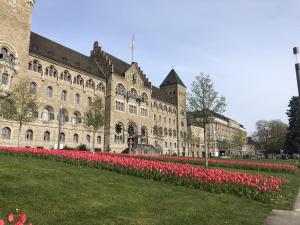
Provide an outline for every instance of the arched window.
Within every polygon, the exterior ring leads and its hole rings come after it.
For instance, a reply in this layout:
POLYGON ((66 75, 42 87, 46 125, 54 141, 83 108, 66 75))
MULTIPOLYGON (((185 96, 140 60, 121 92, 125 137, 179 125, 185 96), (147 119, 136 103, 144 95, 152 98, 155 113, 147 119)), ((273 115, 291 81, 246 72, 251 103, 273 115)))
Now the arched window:
POLYGON ((28 141, 32 141, 33 139, 33 131, 29 129, 29 130, 26 131, 26 135, 25 139, 28 141))
POLYGON ((95 89, 95 84, 93 80, 91 79, 90 79, 86 81, 86 87, 88 88, 95 89))
POLYGON ((166 105, 164 105, 164 111, 168 112, 167 111, 168 109, 166 105))
POLYGON ((72 78, 68 71, 66 69, 65 71, 61 73, 60 78, 60 80, 68 81, 68 82, 72 83, 72 78))
POLYGON ((154 121, 158 120, 157 119, 157 117, 155 113, 154 115, 154 121))
POLYGON ((65 133, 61 132, 60 135, 60 142, 63 142, 61 143, 65 142, 65 133))
POLYGON ((158 108, 161 110, 163 110, 163 107, 161 103, 160 103, 158 108))
POLYGON ((173 109, 173 113, 176 114, 177 112, 177 110, 175 109, 173 109))
POLYGON ((97 136, 97 144, 100 145, 101 143, 101 136, 97 136))
POLYGON ((124 142, 124 127, 122 123, 117 123, 115 127, 115 144, 123 144, 124 142))
POLYGON ((35 95, 37 91, 37 86, 35 82, 31 82, 29 87, 30 93, 35 95))
POLYGON ((89 97, 87 99, 87 106, 91 106, 92 104, 92 99, 93 98, 89 97))
POLYGON ((34 61, 29 62, 28 67, 28 69, 33 71, 36 72, 40 73, 42 76, 43 72, 42 69, 42 65, 36 60, 32 60, 34 61))
POLYGON ((79 142, 79 138, 78 134, 74 134, 73 137, 73 141, 74 143, 78 143, 79 142))
POLYGON ((145 103, 149 102, 148 101, 148 97, 146 93, 142 93, 141 97, 141 101, 145 103))
POLYGON ((153 107, 156 108, 157 108, 157 102, 154 102, 153 107))
POLYGON ((172 131, 173 130, 169 129, 169 136, 172 137, 172 131))
POLYGON ((53 96, 53 88, 50 86, 48 86, 46 91, 46 95, 48 98, 52 98, 53 96))
POLYGON ((135 98, 134 99, 138 97, 137 91, 133 88, 131 89, 129 94, 131 98, 135 98))
POLYGON ((164 136, 168 136, 168 129, 166 127, 164 130, 164 136))
POLYGON ((9 84, 8 83, 8 81, 9 77, 7 73, 3 73, 5 74, 2 74, 1 83, 5 85, 9 84))
POLYGON ((51 106, 47 106, 43 109, 42 114, 42 118, 43 122, 48 122, 52 120, 54 120, 54 111, 52 107, 51 106))
POLYGON ((159 129, 159 135, 162 136, 163 134, 163 128, 161 126, 159 129))
POLYGON ((124 86, 124 85, 119 83, 118 85, 117 83, 116 90, 116 94, 122 96, 124 96, 126 94, 126 90, 124 86))
POLYGON ((86 142, 89 144, 91 141, 91 137, 92 136, 88 135, 86 137, 86 142))
POLYGON ((61 99, 62 101, 66 101, 67 99, 67 91, 65 90, 64 89, 61 93, 61 99))
POLYGON ((76 104, 80 104, 80 96, 77 92, 77 94, 75 94, 75 102, 76 104))
POLYGON ((9 140, 11 137, 11 129, 7 127, 6 127, 2 129, 2 139, 4 139, 9 140))
POLYGON ((52 66, 47 67, 45 71, 45 75, 48 76, 56 78, 57 76, 57 71, 54 66, 50 65, 52 66))
POLYGON ((144 125, 141 129, 141 135, 143 136, 147 136, 147 129, 144 125))
POLYGON ((170 106, 168 109, 169 114, 170 113, 172 113, 172 108, 170 106))
POLYGON ((74 77, 74 79, 73 83, 77 85, 84 86, 84 81, 82 77, 80 76, 82 75, 76 75, 78 76, 74 77))
POLYGON ((44 134, 44 141, 46 142, 50 142, 50 132, 49 131, 45 131, 44 134))
POLYGON ((80 124, 82 122, 81 113, 77 111, 75 112, 74 113, 72 117, 72 124, 75 125, 80 124))
POLYGON ((8 56, 8 49, 4 47, 2 47, 0 51, 0 58, 7 58, 8 56))
POLYGON ((97 91, 105 92, 105 87, 101 81, 99 85, 98 83, 96 90, 97 88, 97 91))
POLYGON ((176 130, 173 130, 173 137, 176 137, 177 135, 177 134, 176 130))

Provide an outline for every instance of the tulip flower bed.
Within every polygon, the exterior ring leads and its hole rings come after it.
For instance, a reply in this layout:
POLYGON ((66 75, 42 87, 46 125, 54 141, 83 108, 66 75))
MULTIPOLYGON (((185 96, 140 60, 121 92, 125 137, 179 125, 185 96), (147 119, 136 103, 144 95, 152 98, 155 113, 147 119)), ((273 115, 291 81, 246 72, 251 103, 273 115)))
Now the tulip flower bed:
POLYGON ((9 154, 20 154, 26 156, 57 160, 73 164, 86 165, 92 167, 104 169, 130 175, 142 177, 146 179, 151 179, 169 183, 191 187, 211 192, 222 193, 231 193, 257 200, 264 202, 270 202, 278 199, 281 193, 281 186, 283 182, 281 178, 262 176, 264 175, 253 175, 242 172, 235 172, 216 169, 206 169, 188 164, 181 164, 170 162, 153 161, 140 159, 136 158, 105 154, 93 154, 88 152, 70 151, 63 151, 36 149, 7 147, 0 150, 0 151, 9 154))
MULTIPOLYGON (((266 163, 256 162, 242 161, 232 160, 212 159, 208 159, 210 166, 217 167, 223 167, 240 169, 251 170, 256 170, 272 172, 296 173, 299 171, 298 167, 293 164, 284 164, 266 163)), ((139 158, 140 159, 155 161, 172 162, 184 164, 201 165, 205 165, 205 158, 180 157, 172 156, 158 156, 136 155, 130 155, 114 153, 96 153, 99 154, 108 154, 114 156, 118 156, 122 155, 125 157, 139 158)))
MULTIPOLYGON (((18 216, 18 220, 15 220, 14 216, 15 215, 11 214, 7 217, 7 221, 4 221, 6 220, 0 218, 0 225, 10 225, 8 224, 14 225, 12 224, 17 225, 25 225, 25 223, 27 220, 27 215, 23 213, 18 216)), ((28 225, 32 225, 31 221, 30 223, 29 221, 28 225)))

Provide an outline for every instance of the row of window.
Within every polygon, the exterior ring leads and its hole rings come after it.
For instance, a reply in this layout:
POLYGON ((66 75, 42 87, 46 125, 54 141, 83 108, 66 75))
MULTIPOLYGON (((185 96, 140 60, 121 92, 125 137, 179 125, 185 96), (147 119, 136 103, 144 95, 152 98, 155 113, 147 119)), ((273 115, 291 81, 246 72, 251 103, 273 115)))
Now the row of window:
POLYGON ((177 137, 177 131, 175 130, 171 131, 173 130, 171 129, 168 130, 167 128, 162 129, 164 128, 155 126, 153 129, 153 134, 156 135, 164 136, 177 137))
POLYGON ((174 107, 173 110, 171 106, 167 107, 167 105, 164 105, 163 107, 162 103, 159 103, 159 104, 155 101, 152 105, 151 103, 151 107, 158 109, 156 110, 161 110, 162 112, 164 111, 170 113, 176 114, 177 112, 177 111, 174 107))
POLYGON ((117 95, 130 98, 136 99, 140 99, 141 102, 148 102, 148 95, 144 92, 142 93, 140 97, 139 96, 135 88, 131 88, 127 93, 125 86, 123 84, 119 83, 116 86, 115 92, 116 94, 117 95))
MULTIPOLYGON (((171 142, 170 141, 169 146, 172 150, 173 146, 173 143, 171 142)), ((165 148, 169 147, 168 146, 168 142, 165 142, 165 148)), ((177 143, 174 143, 174 148, 178 147, 177 146, 177 143)))
MULTIPOLYGON (((160 116, 159 114, 158 118, 156 114, 154 114, 154 121, 161 122, 162 120, 161 114, 160 116)), ((165 117, 163 119, 165 124, 166 122, 167 124, 167 118, 165 117)), ((176 121, 174 118, 173 121, 173 125, 176 125, 176 121)), ((170 117, 169 120, 169 124, 171 124, 172 120, 170 117)))
MULTIPOLYGON (((7 140, 11 139, 11 129, 8 127, 6 127, 2 129, 2 139, 6 139, 7 140)), ((30 129, 26 131, 25 136, 25 140, 28 141, 33 141, 34 133, 31 129, 30 129)), ((51 135, 49 131, 45 131, 43 135, 43 140, 46 142, 50 142, 51 140, 51 135)), ((66 138, 66 137, 65 133, 61 132, 60 135, 60 140, 63 144, 65 142, 66 138)), ((79 143, 79 135, 75 133, 73 136, 73 143, 79 143)), ((91 143, 91 137, 90 135, 86 135, 85 140, 87 144, 91 143)), ((101 136, 97 136, 96 142, 98 145, 101 144, 102 140, 102 138, 101 136)))
POLYGON ((8 48, 4 47, 3 46, 0 50, 0 59, 3 59, 8 61, 13 62, 15 61, 15 57, 13 52, 11 52, 8 48))
MULTIPOLYGON (((101 81, 97 86, 95 83, 92 79, 88 79, 85 83, 83 78, 79 75, 75 76, 72 80, 72 77, 68 70, 63 71, 59 77, 57 71, 53 65, 47 67, 44 74, 46 76, 52 77, 57 79, 57 81, 60 80, 69 82, 71 84, 75 84, 83 87, 84 88, 88 88, 93 89, 99 91, 105 92, 105 86, 101 81)), ((32 60, 34 61, 30 61, 28 65, 28 69, 39 73, 43 76, 43 72, 42 65, 37 61, 39 60, 32 60)))
POLYGON ((137 115, 137 107, 134 105, 129 105, 129 113, 137 115))

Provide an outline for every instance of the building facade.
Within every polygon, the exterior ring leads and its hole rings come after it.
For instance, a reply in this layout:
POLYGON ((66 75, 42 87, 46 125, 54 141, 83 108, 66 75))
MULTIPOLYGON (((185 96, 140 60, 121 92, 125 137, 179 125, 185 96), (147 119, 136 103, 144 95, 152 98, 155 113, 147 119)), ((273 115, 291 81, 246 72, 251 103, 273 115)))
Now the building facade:
MULTIPOLYGON (((187 129, 185 108, 186 88, 174 69, 170 71, 166 78, 159 87, 155 87, 148 79, 136 62, 129 64, 102 50, 97 41, 94 43, 90 56, 86 56, 52 41, 35 33, 31 32, 31 26, 32 10, 35 4, 35 0, 1 0, 0 11, 1 27, 0 40, 0 95, 2 99, 9 95, 17 83, 23 79, 30 79, 30 89, 37 97, 39 105, 39 111, 36 121, 23 126, 20 135, 20 144, 24 146, 53 148, 60 138, 62 144, 72 147, 84 144, 90 147, 92 134, 83 124, 82 118, 85 111, 96 95, 102 97, 105 109, 105 125, 96 133, 95 148, 108 149, 117 152, 121 152, 129 146, 133 146, 137 144, 150 144, 161 148, 164 153, 179 153, 183 143, 180 133, 184 133, 187 129), (62 126, 60 135, 58 129, 58 113, 62 111, 62 126)), ((1 145, 17 145, 18 125, 14 122, 5 120, 0 117, 1 145)))
MULTIPOLYGON (((30 80, 30 91, 37 96, 39 108, 37 117, 35 121, 24 125, 20 133, 20 146, 54 148, 58 140, 64 145, 74 148, 82 144, 91 147, 93 135, 83 124, 83 114, 96 96, 100 96, 103 100, 105 109, 105 124, 96 134, 95 147, 116 152, 122 152, 137 145, 152 145, 161 149, 163 154, 194 155, 200 155, 203 150, 204 129, 193 123, 188 122, 186 108, 186 87, 174 69, 171 70, 159 87, 153 85, 136 62, 128 63, 104 51, 98 42, 93 43, 89 57, 39 35, 31 31, 32 13, 35 2, 34 0, 0 0, 0 100, 8 96, 21 80, 26 79, 30 80), (61 111, 62 124, 60 133, 58 117, 61 111), (189 137, 189 133, 193 133, 193 144, 189 137)), ((18 123, 0 118, 0 145, 16 146, 18 138, 18 123)), ((216 119, 209 127, 208 138, 214 140, 232 135, 236 130, 231 122, 226 121, 226 125, 216 119)), ((211 144, 210 148, 215 149, 215 145, 211 144)))

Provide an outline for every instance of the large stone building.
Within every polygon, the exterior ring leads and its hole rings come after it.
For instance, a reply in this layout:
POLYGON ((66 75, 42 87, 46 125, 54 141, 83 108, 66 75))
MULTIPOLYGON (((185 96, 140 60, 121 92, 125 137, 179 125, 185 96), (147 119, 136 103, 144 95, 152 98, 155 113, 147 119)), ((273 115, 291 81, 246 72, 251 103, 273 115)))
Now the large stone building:
MULTIPOLYGON (((11 93, 13 87, 23 79, 30 79, 30 89, 37 97, 39 105, 39 111, 36 121, 23 126, 20 135, 20 144, 24 146, 53 148, 58 141, 70 147, 76 147, 83 143, 90 147, 93 135, 83 124, 82 118, 85 111, 96 95, 103 98, 106 119, 103 127, 96 135, 95 148, 108 149, 117 152, 121 152, 127 148, 139 144, 147 144, 160 147, 164 153, 174 153, 186 155, 186 151, 188 147, 185 137, 189 131, 185 106, 186 96, 186 87, 173 68, 159 87, 153 86, 136 62, 129 64, 106 52, 99 46, 98 41, 94 43, 90 56, 84 55, 39 35, 31 31, 32 10, 35 4, 35 0, 0 0, 0 98, 4 98, 11 93), (62 127, 59 135, 58 120, 57 120, 59 112, 62 112, 62 127)), ((1 145, 17 145, 18 125, 14 122, 0 118, 0 126, 1 134, 0 141, 1 145)), ((201 149, 201 144, 197 146, 201 149)))

